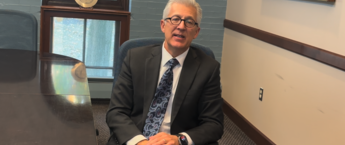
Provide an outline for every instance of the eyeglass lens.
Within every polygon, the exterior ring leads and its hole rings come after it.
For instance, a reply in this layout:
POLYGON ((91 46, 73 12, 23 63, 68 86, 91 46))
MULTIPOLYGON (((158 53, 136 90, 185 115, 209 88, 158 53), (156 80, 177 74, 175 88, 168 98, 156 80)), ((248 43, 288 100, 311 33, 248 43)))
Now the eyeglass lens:
MULTIPOLYGON (((195 21, 193 19, 189 18, 185 19, 183 19, 185 21, 185 25, 188 27, 194 27, 195 25, 195 21)), ((176 25, 180 24, 182 20, 180 17, 176 16, 172 17, 171 18, 171 23, 175 25, 176 25)))

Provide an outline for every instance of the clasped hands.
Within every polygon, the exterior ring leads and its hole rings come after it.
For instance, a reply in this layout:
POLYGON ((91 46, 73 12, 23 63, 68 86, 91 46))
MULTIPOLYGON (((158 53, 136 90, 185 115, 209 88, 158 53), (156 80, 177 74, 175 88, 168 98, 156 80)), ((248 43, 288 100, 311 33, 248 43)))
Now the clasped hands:
POLYGON ((164 132, 161 132, 155 135, 156 136, 152 136, 148 139, 150 140, 144 140, 138 143, 137 145, 179 145, 179 142, 177 136, 168 134, 164 132))

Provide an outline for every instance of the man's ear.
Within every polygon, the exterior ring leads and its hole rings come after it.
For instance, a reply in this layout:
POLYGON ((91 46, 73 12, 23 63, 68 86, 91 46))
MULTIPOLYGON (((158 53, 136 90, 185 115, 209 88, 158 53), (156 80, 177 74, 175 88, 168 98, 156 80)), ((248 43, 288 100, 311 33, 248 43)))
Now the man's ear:
POLYGON ((200 31, 200 27, 199 27, 195 30, 196 32, 195 36, 194 34, 194 39, 197 38, 198 35, 200 31))
POLYGON ((162 19, 160 22, 161 30, 164 34, 165 32, 165 28, 164 30, 165 25, 165 21, 162 19))

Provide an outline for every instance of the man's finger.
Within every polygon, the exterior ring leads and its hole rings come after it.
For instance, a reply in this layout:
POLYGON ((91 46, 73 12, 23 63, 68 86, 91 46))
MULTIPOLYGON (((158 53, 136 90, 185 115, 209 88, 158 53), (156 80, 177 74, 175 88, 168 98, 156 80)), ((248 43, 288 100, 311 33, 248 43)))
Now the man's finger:
POLYGON ((176 145, 176 141, 174 140, 170 140, 170 141, 165 144, 167 145, 176 145))

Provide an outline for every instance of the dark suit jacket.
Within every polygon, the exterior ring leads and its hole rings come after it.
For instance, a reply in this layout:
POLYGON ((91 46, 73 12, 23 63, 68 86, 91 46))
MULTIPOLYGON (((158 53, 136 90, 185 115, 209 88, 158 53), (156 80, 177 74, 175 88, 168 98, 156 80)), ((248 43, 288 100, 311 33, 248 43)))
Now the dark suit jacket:
MULTIPOLYGON (((220 79, 220 64, 215 60, 207 55, 199 49, 191 47, 184 62, 176 91, 172 108, 171 121, 171 134, 177 134, 181 132, 186 132, 191 138, 196 145, 213 144, 217 144, 223 133, 223 116, 222 107, 223 99, 221 98, 220 79)), ((121 71, 113 89, 109 109, 106 117, 106 121, 110 129, 111 136, 107 145, 124 144, 133 137, 142 133, 147 114, 156 89, 159 77, 160 65, 162 54, 162 44, 136 48, 129 50, 122 66, 121 71)))

